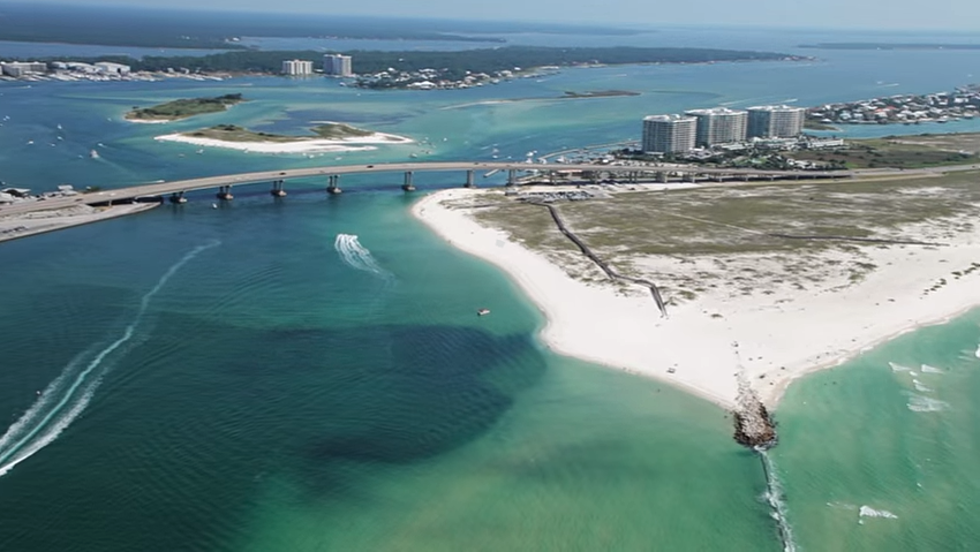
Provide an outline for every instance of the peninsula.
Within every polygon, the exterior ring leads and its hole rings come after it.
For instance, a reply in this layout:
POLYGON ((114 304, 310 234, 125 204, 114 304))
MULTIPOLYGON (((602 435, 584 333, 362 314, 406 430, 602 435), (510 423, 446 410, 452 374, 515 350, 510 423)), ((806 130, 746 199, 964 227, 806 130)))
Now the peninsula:
POLYGON ((208 147, 218 147, 258 153, 305 153, 362 150, 373 149, 372 145, 385 144, 405 144, 412 143, 411 139, 400 136, 361 129, 346 124, 326 121, 321 121, 311 128, 312 135, 284 135, 251 130, 234 125, 218 125, 205 129, 154 137, 160 141, 177 142, 208 147))
POLYGON ((133 122, 154 123, 164 123, 188 118, 205 114, 224 112, 230 106, 246 101, 241 94, 230 94, 211 98, 181 99, 146 108, 135 108, 125 115, 125 119, 133 122))
POLYGON ((980 303, 980 231, 974 222, 980 213, 980 193, 974 184, 980 172, 968 165, 956 169, 866 170, 847 181, 814 183, 639 183, 584 186, 530 184, 515 191, 454 189, 431 193, 414 206, 413 213, 454 246, 496 264, 510 274, 548 316, 542 339, 559 352, 668 382, 738 412, 761 408, 743 404, 744 397, 757 397, 771 410, 790 381, 809 371, 832 366, 917 325, 938 322, 980 303))

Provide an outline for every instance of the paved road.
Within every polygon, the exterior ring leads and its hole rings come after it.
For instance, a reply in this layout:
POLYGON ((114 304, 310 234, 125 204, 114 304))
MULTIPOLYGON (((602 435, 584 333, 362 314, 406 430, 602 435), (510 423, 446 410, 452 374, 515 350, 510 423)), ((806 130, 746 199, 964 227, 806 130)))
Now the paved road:
MULTIPOLYGON (((19 203, 8 206, 0 206, 0 215, 17 214, 40 210, 48 210, 83 204, 99 204, 111 201, 122 201, 140 197, 168 195, 172 193, 216 188, 226 185, 241 185, 318 176, 413 171, 417 172, 436 171, 502 171, 513 170, 524 171, 533 169, 545 171, 598 171, 614 173, 669 171, 684 171, 685 167, 671 166, 614 166, 583 164, 552 164, 548 165, 506 162, 412 162, 384 164, 332 166, 278 170, 225 175, 178 181, 133 186, 63 198, 50 198, 45 200, 19 203)), ((697 174, 751 175, 781 177, 807 176, 812 177, 849 177, 855 174, 851 171, 768 171, 747 169, 697 168, 697 174)), ((460 186, 466 181, 461 175, 460 186)))

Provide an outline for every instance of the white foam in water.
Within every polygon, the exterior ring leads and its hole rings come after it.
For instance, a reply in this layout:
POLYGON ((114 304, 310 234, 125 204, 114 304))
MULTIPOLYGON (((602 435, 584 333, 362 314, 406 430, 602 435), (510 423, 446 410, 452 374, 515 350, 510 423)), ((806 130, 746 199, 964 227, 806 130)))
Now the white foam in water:
POLYGON ((949 404, 943 401, 921 395, 911 394, 907 405, 908 409, 915 412, 936 412, 948 409, 949 408, 949 404))
POLYGON ((921 371, 924 373, 943 373, 942 369, 925 364, 921 364, 921 371))
POLYGON ((893 513, 886 510, 878 510, 866 505, 862 505, 859 510, 859 517, 868 517, 888 519, 898 519, 898 516, 893 513))
POLYGON ((926 393, 931 392, 934 390, 924 385, 917 379, 913 379, 913 384, 916 390, 921 393, 926 393))
POLYGON ((911 368, 891 362, 888 362, 889 365, 893 371, 894 372, 906 372, 911 371, 911 368))
POLYGON ((767 479, 767 491, 764 495, 771 509, 770 515, 776 522, 784 548, 784 552, 797 552, 797 547, 793 539, 792 531, 788 519, 781 483, 776 474, 774 464, 765 450, 758 450, 763 462, 767 479))
POLYGON ((980 358, 980 344, 978 344, 978 346, 974 354, 975 357, 980 358))
POLYGON ((33 455, 55 440, 87 407, 109 366, 103 363, 108 357, 132 339, 149 306, 151 300, 177 271, 202 251, 217 246, 219 241, 196 247, 168 269, 153 288, 142 297, 136 315, 120 337, 100 351, 85 364, 82 360, 88 356, 87 352, 79 355, 65 367, 60 375, 52 381, 36 401, 0 438, 0 476, 4 475, 17 465, 33 455))
POLYGON ((373 274, 387 280, 393 279, 393 275, 379 266, 377 262, 371 254, 369 250, 361 245, 356 235, 342 234, 338 234, 335 240, 335 248, 343 261, 353 268, 373 274))

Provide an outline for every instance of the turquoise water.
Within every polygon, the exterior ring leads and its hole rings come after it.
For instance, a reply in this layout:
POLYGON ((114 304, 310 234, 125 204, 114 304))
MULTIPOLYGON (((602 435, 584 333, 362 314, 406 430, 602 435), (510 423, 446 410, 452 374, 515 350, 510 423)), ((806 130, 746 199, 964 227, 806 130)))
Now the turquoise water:
POLYGON ((973 550, 980 539, 974 514, 980 506, 980 484, 974 471, 980 448, 977 437, 978 415, 975 398, 980 390, 980 314, 976 311, 949 324, 925 328, 899 338, 843 366, 812 375, 798 385, 791 386, 779 410, 781 444, 772 452, 782 477, 796 536, 806 550, 973 550), (882 514, 860 516, 861 507, 872 509, 882 514))
MULTIPOLYGON (((144 214, 0 245, 0 336, 0 418, 0 549, 6 550, 682 550, 780 550, 759 458, 730 441, 730 421, 720 409, 665 386, 551 354, 534 337, 544 321, 513 284, 493 268, 448 246, 411 218, 398 176, 343 179, 344 196, 327 198, 321 180, 289 181, 289 196, 276 202, 262 186, 235 189, 236 200, 215 210, 203 191, 181 208, 167 205, 144 214)), ((627 67, 566 71, 560 75, 465 91, 422 93, 378 93, 350 90, 324 80, 242 79, 220 82, 2 84, 0 92, 0 171, 6 184, 44 190, 63 182, 107 187, 249 170, 409 159, 489 159, 494 146, 504 158, 635 138, 642 114, 710 105, 796 100, 802 105, 902 92, 929 92, 966 83, 980 56, 969 52, 837 52, 816 63, 627 67), (276 130, 300 130, 316 120, 340 120, 433 143, 318 156, 264 156, 155 142, 154 135, 226 122, 276 130), (119 120, 127 108, 171 99, 242 91, 251 101, 224 113, 162 127, 133 125, 119 120), (641 96, 579 101, 554 101, 564 90, 640 90, 641 96), (534 101, 479 104, 501 98, 539 98, 534 101)), ((970 405, 979 319, 973 317, 916 332, 839 369, 817 374, 792 386, 779 412, 782 443, 772 454, 796 543, 804 550, 969 549, 976 538, 970 515, 978 496, 971 472, 978 410, 970 405), (918 377, 935 412, 910 411, 912 375, 892 371, 887 362, 943 369, 918 377), (898 517, 858 517, 861 505, 898 517)), ((420 174, 415 179, 422 191, 459 184, 462 175, 420 174)), ((861 129, 861 133, 902 132, 905 128, 861 129)))

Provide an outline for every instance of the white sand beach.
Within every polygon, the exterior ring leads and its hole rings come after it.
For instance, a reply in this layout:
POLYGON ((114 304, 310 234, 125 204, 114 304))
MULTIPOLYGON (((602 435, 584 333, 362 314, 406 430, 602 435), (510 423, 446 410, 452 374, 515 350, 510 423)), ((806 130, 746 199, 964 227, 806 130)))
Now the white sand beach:
POLYGON ((131 118, 123 117, 123 120, 133 123, 142 124, 166 124, 174 121, 170 119, 158 119, 154 120, 136 119, 131 118))
MULTIPOLYGON (((591 285, 575 279, 539 253, 526 249, 501 231, 481 226, 462 210, 445 207, 442 202, 489 192, 478 190, 454 189, 431 193, 413 205, 413 214, 455 247, 486 260, 505 270, 544 313, 548 320, 541 337, 554 351, 664 381, 731 409, 735 404, 738 365, 767 405, 773 408, 790 382, 806 372, 838 364, 879 343, 921 325, 941 322, 980 303, 980 269, 956 278, 950 275, 980 260, 980 230, 949 237, 941 247, 903 246, 861 248, 877 267, 856 284, 844 277, 802 290, 789 286, 774 286, 764 294, 747 295, 714 289, 690 301, 669 307, 669 317, 663 318, 646 290, 624 295, 612 285, 591 285), (946 283, 931 292, 924 293, 944 279, 946 283)), ((670 257, 651 257, 644 261, 676 272, 696 270, 670 257)), ((760 259, 745 257, 741 262, 760 263, 760 259)))
POLYGON ((364 151, 376 149, 375 145, 401 145, 413 143, 411 139, 396 135, 381 133, 374 133, 370 135, 337 139, 310 138, 287 142, 234 142, 208 138, 188 136, 183 134, 176 133, 154 137, 157 141, 177 142, 202 147, 212 147, 223 148, 255 153, 292 154, 353 151, 364 151))

